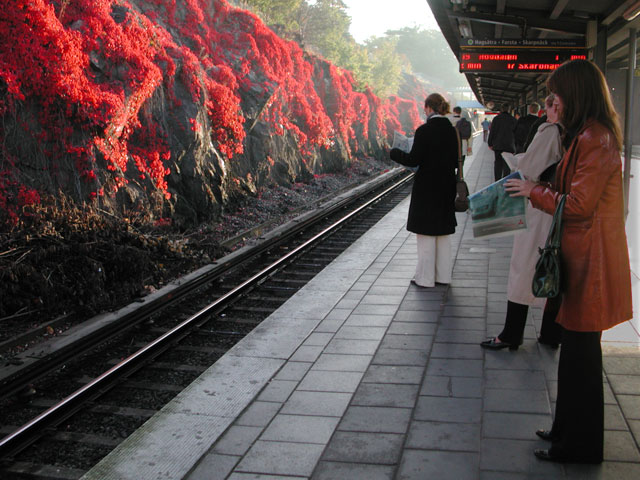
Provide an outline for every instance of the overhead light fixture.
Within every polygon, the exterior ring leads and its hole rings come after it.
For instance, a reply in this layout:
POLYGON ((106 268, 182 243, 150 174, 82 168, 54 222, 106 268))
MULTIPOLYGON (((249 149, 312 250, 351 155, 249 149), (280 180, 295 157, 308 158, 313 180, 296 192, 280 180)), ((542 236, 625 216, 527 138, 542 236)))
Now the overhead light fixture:
POLYGON ((472 37, 472 31, 470 26, 468 22, 466 21, 461 21, 463 22, 459 22, 459 31, 462 37, 468 38, 472 37))
POLYGON ((634 3, 628 8, 624 11, 623 15, 622 15, 625 20, 630 21, 634 20, 639 14, 640 16, 640 1, 637 1, 634 3))
POLYGON ((454 4, 459 5, 464 3, 464 0, 451 0, 451 3, 454 4))

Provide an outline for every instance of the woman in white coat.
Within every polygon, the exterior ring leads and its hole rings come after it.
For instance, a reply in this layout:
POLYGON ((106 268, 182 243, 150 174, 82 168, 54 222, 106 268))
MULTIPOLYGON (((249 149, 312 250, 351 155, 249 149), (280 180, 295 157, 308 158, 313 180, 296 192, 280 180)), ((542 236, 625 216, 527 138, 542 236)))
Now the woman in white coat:
MULTIPOLYGON (((504 328, 500 334, 481 343, 482 348, 517 350, 522 341, 529 306, 544 306, 545 299, 534 297, 532 293, 532 281, 535 265, 539 257, 538 248, 544 246, 552 221, 552 216, 534 208, 529 201, 526 208, 527 230, 515 235, 510 264, 507 292, 507 311, 504 328)), ((563 149, 557 110, 553 105, 554 95, 549 95, 545 100, 547 111, 547 121, 538 127, 538 131, 525 153, 516 155, 517 168, 527 180, 540 181, 540 176, 549 168, 558 163, 562 157, 563 149)), ((541 334, 538 341, 556 348, 560 341, 560 330, 554 322, 558 307, 554 299, 550 299, 544 311, 541 334)))

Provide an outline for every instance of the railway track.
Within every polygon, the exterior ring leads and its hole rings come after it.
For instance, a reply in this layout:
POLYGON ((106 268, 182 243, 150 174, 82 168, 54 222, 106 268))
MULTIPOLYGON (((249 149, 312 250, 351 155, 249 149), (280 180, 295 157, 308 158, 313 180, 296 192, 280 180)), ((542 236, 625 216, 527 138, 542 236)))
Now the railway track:
POLYGON ((245 248, 168 286, 143 302, 90 322, 51 345, 42 346, 0 370, 1 404, 0 479, 72 479, 80 477, 275 310, 404 198, 408 195, 411 176, 403 172, 394 172, 295 220, 265 235, 257 245, 245 248))

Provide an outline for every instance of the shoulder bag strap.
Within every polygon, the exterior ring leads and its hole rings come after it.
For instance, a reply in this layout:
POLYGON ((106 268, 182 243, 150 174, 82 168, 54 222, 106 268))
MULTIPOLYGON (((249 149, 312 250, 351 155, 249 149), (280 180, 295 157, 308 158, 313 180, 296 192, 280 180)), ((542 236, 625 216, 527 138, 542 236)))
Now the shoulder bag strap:
POLYGON ((560 246, 562 223, 562 217, 567 194, 563 194, 560 199, 555 211, 552 223, 552 226, 547 239, 545 246, 555 248, 559 248, 560 246))
POLYGON ((461 143, 461 138, 459 134, 458 130, 454 125, 454 131, 455 129, 457 139, 458 157, 458 175, 457 175, 459 180, 463 180, 463 166, 462 162, 461 143))

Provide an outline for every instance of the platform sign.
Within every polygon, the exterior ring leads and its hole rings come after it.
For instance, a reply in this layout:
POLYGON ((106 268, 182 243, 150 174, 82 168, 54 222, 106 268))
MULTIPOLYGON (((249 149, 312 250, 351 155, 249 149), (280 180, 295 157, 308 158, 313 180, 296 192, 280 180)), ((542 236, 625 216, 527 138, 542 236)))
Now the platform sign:
POLYGON ((460 54, 459 72, 464 73, 501 72, 525 72, 542 73, 554 70, 567 60, 582 59, 587 59, 586 50, 529 50, 504 48, 506 49, 490 48, 492 49, 462 50, 460 54))
POLYGON ((585 49, 585 39, 507 39, 503 38, 497 39, 485 39, 467 38, 459 45, 463 49, 468 48, 472 49, 485 48, 497 48, 534 49, 585 49))

